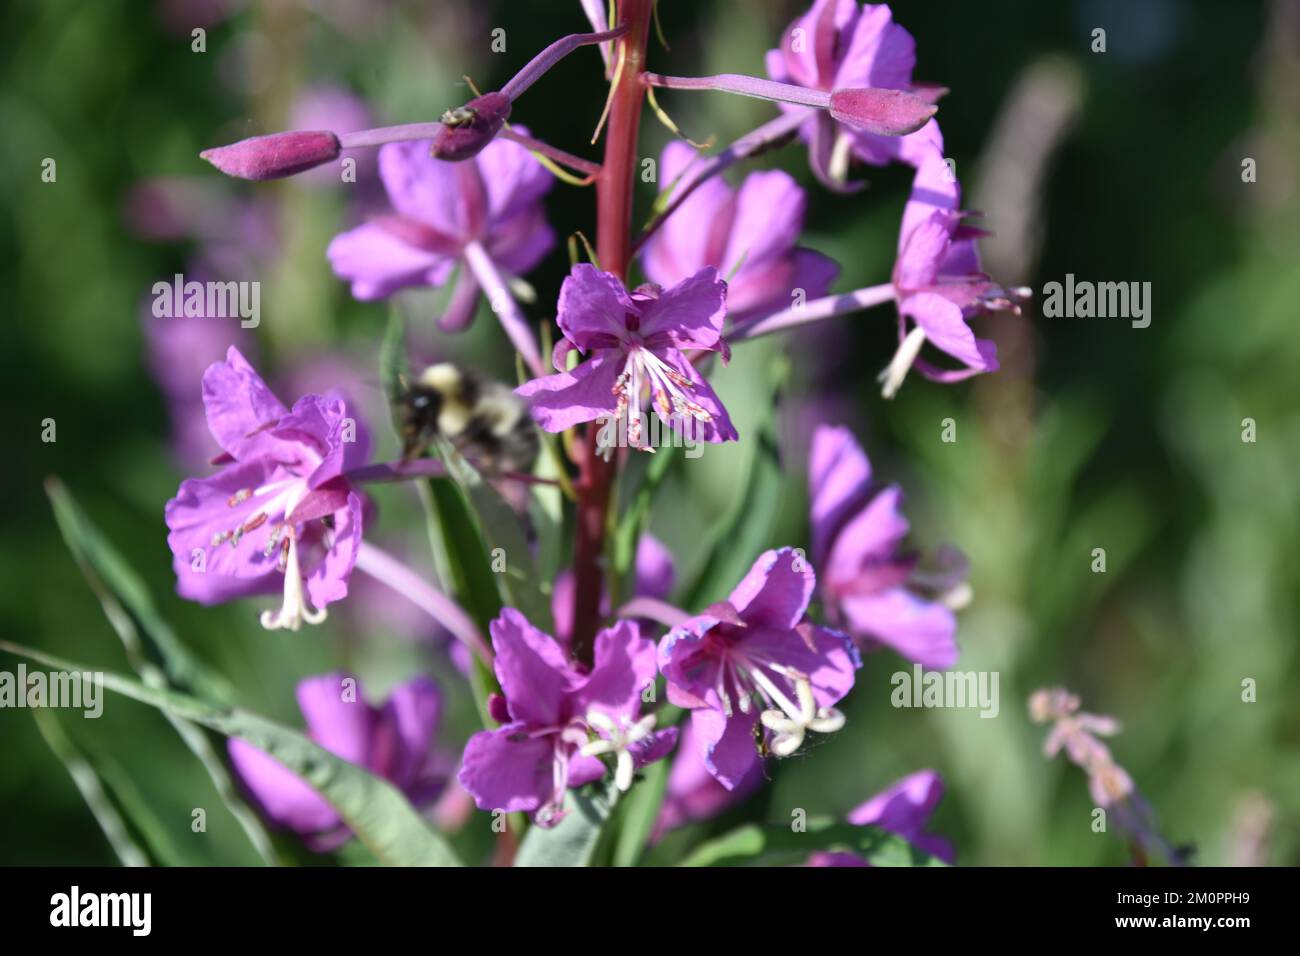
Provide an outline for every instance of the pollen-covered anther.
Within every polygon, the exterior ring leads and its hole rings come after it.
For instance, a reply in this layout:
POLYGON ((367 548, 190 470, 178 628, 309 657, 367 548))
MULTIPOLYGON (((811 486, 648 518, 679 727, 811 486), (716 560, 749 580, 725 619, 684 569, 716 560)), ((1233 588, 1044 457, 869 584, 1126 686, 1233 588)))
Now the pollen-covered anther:
POLYGON ((253 494, 253 488, 244 488, 237 491, 227 499, 227 503, 228 507, 234 508, 251 498, 253 494))

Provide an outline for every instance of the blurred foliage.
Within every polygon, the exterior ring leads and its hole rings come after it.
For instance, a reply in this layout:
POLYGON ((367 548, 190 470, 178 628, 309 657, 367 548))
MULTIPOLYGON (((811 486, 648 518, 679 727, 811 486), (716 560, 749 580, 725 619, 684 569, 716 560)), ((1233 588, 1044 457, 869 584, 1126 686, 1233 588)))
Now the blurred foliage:
MULTIPOLYGON (((912 769, 935 767, 949 783, 934 823, 968 864, 1115 864, 1127 860, 1119 839, 1090 832, 1090 800, 1080 771, 1039 753, 1045 729, 1028 723, 1023 701, 1036 686, 1064 683, 1126 726, 1112 746, 1175 842, 1195 844, 1199 863, 1232 863, 1263 812, 1265 863, 1300 861, 1300 706, 1287 690, 1300 676, 1295 650, 1300 624, 1300 401, 1295 313, 1300 297, 1300 52, 1295 1, 897 2, 894 15, 918 38, 918 76, 950 87, 939 117, 968 194, 982 197, 988 227, 1028 214, 1042 241, 1002 256, 1034 290, 1062 277, 1152 283, 1154 321, 1144 330, 1117 319, 999 318, 985 323, 1005 358, 1002 372, 954 387, 910 380, 892 405, 879 398, 873 379, 894 345, 893 319, 885 308, 785 339, 744 345, 716 381, 744 439, 673 467, 660 485, 649 524, 678 558, 680 593, 698 608, 722 596, 762 546, 807 543, 804 461, 809 421, 822 416, 854 426, 881 478, 903 482, 915 542, 927 551, 948 540, 970 555, 975 601, 961 616, 962 668, 1000 671, 1001 713, 892 710, 889 675, 905 665, 890 654, 871 655, 847 704, 848 728, 774 768, 772 784, 723 819, 669 837, 684 850, 738 822, 788 823, 792 808, 835 818, 912 769), (1020 76, 1049 59, 1073 71, 1081 97, 1077 120, 1047 164, 1035 209, 1005 206, 980 181, 993 131, 1020 76), (1089 52, 1095 26, 1107 28, 1108 53, 1089 52), (1241 182, 1243 156, 1258 159, 1258 182, 1241 182), (1241 702, 1242 679, 1258 681, 1258 703, 1241 702), (1108 552, 1105 575, 1089 570, 1096 547, 1108 552), (700 577, 708 554, 732 571, 700 577), (1258 441, 1242 442, 1244 418, 1256 421, 1258 441), (949 417, 959 440, 940 440, 949 417)), ((307 86, 336 85, 363 97, 379 123, 427 120, 466 98, 461 74, 490 89, 556 36, 585 28, 577 1, 351 3, 17 0, 1 12, 0 283, 10 321, 0 367, 11 446, 1 480, 0 633, 50 652, 121 672, 125 653, 61 539, 41 482, 57 474, 143 582, 185 646, 236 688, 242 706, 299 727, 292 689, 299 678, 341 666, 355 669, 373 697, 416 670, 431 672, 451 698, 441 743, 456 751, 477 722, 472 694, 434 641, 403 639, 391 622, 338 611, 323 628, 292 634, 261 632, 252 601, 205 610, 176 599, 160 510, 182 476, 169 452, 167 408, 149 373, 143 310, 151 285, 189 267, 198 241, 146 242, 127 226, 132 188, 156 176, 190 177, 227 204, 255 204, 267 240, 240 250, 262 287, 261 368, 282 376, 328 350, 364 370, 380 458, 397 450, 383 420, 376 359, 388 307, 355 302, 328 270, 323 247, 351 217, 345 190, 294 182, 255 185, 224 180, 198 159, 199 149, 288 125, 292 103, 307 86), (506 53, 488 53, 492 27, 507 29, 506 53), (207 52, 191 52, 191 24, 207 29, 207 52), (41 182, 43 158, 57 159, 57 183, 41 182), (57 421, 57 443, 40 441, 45 418, 57 421)), ((60 721, 73 752, 91 756, 122 804, 146 802, 155 844, 181 862, 257 862, 200 763, 153 709, 113 698, 100 721, 60 721), (192 808, 209 808, 209 833, 190 833, 192 808)), ((0 863, 114 863, 117 857, 27 711, 0 711, 0 863)), ((883 281, 889 273, 908 171, 870 171, 870 187, 849 203, 817 189, 797 148, 760 160, 789 170, 810 188, 807 241, 843 264, 840 289, 883 281)), ((662 1, 668 49, 651 52, 661 73, 762 72, 762 55, 800 5, 776 0, 662 1)), ((513 118, 559 146, 584 155, 603 100, 595 54, 584 50, 563 63, 518 104, 513 118)), ((457 340, 430 330, 439 293, 402 296, 417 352, 455 355, 508 378, 514 371, 489 314, 457 340)), ((717 94, 672 93, 659 100, 687 135, 723 144, 771 115, 771 105, 717 94)), ((419 504, 405 487, 379 488, 377 534, 429 569, 419 504)), ((558 235, 592 230, 593 193, 558 185, 547 203, 558 235)), ((561 245, 529 278, 539 296, 529 315, 546 318, 568 264, 561 245)), ((492 841, 483 815, 454 838, 465 859, 485 859, 492 841)), ((654 156, 670 135, 647 116, 643 152, 654 156)), ((648 215, 654 186, 642 184, 637 215, 648 215)), ((342 861, 369 862, 354 846, 342 861)))

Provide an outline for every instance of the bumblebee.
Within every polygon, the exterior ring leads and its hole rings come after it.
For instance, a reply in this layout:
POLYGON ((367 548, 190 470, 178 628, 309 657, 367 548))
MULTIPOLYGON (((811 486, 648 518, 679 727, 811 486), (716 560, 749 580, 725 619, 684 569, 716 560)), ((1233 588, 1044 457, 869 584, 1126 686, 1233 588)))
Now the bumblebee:
POLYGON ((539 437, 525 404, 507 386, 452 363, 444 362, 429 366, 412 381, 407 383, 399 402, 401 410, 400 431, 405 459, 420 458, 437 435, 445 437, 482 472, 489 476, 506 472, 531 473, 540 449, 539 437))

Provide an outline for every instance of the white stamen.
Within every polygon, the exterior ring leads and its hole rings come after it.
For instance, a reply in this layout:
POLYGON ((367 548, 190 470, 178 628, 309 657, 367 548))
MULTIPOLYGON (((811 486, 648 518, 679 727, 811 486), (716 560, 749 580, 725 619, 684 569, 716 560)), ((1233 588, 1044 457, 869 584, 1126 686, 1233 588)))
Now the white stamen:
POLYGON ((284 569, 285 580, 282 607, 276 611, 267 610, 262 613, 260 620, 263 627, 268 630, 286 629, 297 632, 304 620, 311 624, 318 624, 326 619, 327 613, 325 608, 313 609, 308 606, 296 548, 296 536, 291 527, 286 527, 285 538, 287 545, 287 557, 284 569))
POLYGON ((910 331, 899 346, 889 365, 877 379, 883 383, 882 394, 884 398, 893 398, 897 392, 918 355, 925 340, 925 331, 919 325, 910 331))
POLYGON ((607 754, 616 755, 615 786, 624 793, 631 788, 634 779, 635 761, 630 747, 650 736, 656 722, 656 715, 649 714, 632 724, 625 715, 617 721, 605 713, 592 709, 586 714, 586 722, 592 729, 605 735, 583 745, 579 752, 583 756, 591 757, 607 754))

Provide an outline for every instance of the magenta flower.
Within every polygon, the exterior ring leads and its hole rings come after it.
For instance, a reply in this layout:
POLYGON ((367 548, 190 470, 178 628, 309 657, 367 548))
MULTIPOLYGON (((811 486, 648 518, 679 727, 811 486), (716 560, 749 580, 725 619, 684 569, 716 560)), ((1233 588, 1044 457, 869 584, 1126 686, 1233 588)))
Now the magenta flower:
MULTIPOLYGON (((933 103, 943 93, 940 88, 913 84, 912 74, 915 64, 915 41, 907 30, 892 21, 891 9, 885 4, 858 5, 854 0, 816 0, 810 9, 792 22, 783 35, 779 49, 767 51, 766 68, 771 79, 823 91, 863 88, 906 91, 933 103)), ((840 121, 828 111, 816 111, 800 126, 800 138, 809 145, 810 166, 819 180, 832 189, 844 191, 849 156, 877 167, 896 160, 916 165, 930 154, 942 155, 943 143, 936 120, 930 119, 920 129, 902 136, 881 135, 840 121)), ((787 113, 801 107, 782 105, 787 113)))
POLYGON ((449 305, 439 324, 448 331, 464 329, 472 321, 484 276, 473 267, 480 251, 495 268, 515 277, 533 268, 553 246, 555 240, 540 201, 553 184, 553 177, 522 145, 497 138, 472 160, 454 162, 431 159, 429 140, 388 143, 379 150, 380 175, 394 211, 333 238, 326 253, 337 276, 351 282, 353 295, 360 300, 382 299, 402 288, 445 285, 461 264, 449 305))
POLYGON ((494 668, 505 696, 491 698, 492 716, 503 726, 474 734, 466 745, 458 778, 481 809, 528 812, 539 825, 552 826, 561 818, 565 790, 600 779, 606 771, 598 756, 609 753, 616 761, 616 783, 622 790, 630 786, 634 768, 664 757, 676 742, 676 727, 654 732, 654 715, 640 717, 641 694, 655 679, 654 644, 640 636, 638 625, 624 620, 596 635, 593 666, 589 671, 567 660, 559 642, 533 627, 517 609, 506 608, 490 627, 495 656, 494 668))
POLYGON ((325 618, 325 605, 345 597, 362 532, 362 499, 342 473, 362 463, 368 454, 366 436, 338 393, 303 396, 288 410, 234 347, 229 348, 226 361, 212 365, 203 376, 203 397, 210 431, 224 452, 218 460, 226 466, 211 477, 185 479, 165 510, 178 594, 207 605, 250 595, 283 592, 283 607, 260 617, 264 628, 298 630, 303 620, 316 624, 325 618))
MULTIPOLYGON (((805 221, 806 195, 791 177, 783 171, 752 172, 735 191, 719 178, 710 178, 692 192, 682 205, 646 243, 642 263, 650 280, 664 287, 675 285, 709 265, 727 277, 727 311, 733 323, 792 305, 792 290, 801 289, 806 300, 826 295, 840 269, 831 259, 817 252, 796 246, 805 221)), ((678 140, 667 145, 660 160, 659 178, 663 191, 684 186, 695 151, 678 140)))
POLYGON ((770 737, 769 748, 776 757, 790 756, 801 744, 808 730, 826 734, 842 727, 844 716, 832 707, 851 689, 860 659, 846 635, 809 622, 804 615, 815 587, 815 574, 797 551, 785 548, 762 554, 727 600, 671 630, 659 644, 659 666, 666 679, 670 703, 692 710, 692 728, 707 770, 729 790, 737 787, 760 759, 756 743, 756 732, 770 737))
POLYGON ((692 349, 727 352, 720 335, 726 312, 726 285, 709 266, 666 290, 644 285, 630 295, 618 278, 585 263, 574 266, 560 289, 557 321, 565 337, 556 344, 552 360, 559 373, 529 381, 515 391, 529 400, 533 416, 544 429, 557 433, 581 423, 600 419, 612 424, 631 447, 647 448, 642 407, 648 399, 660 419, 690 439, 717 443, 738 438, 722 403, 681 350, 692 349), (574 349, 592 356, 571 371, 565 371, 567 354, 574 349))
POLYGON ((1030 293, 1027 289, 1004 289, 981 271, 975 240, 982 232, 963 223, 964 214, 959 211, 960 187, 943 158, 934 153, 917 168, 910 199, 904 209, 893 281, 899 312, 899 349, 881 376, 884 396, 893 397, 913 363, 925 377, 942 382, 955 382, 979 373, 998 370, 995 342, 976 338, 966 321, 990 311, 1019 311, 1018 302, 1030 293), (918 356, 925 342, 963 363, 963 368, 952 370, 941 369, 918 356))
MULTIPOLYGON (((297 687, 297 699, 307 724, 307 736, 328 751, 391 782, 417 806, 433 802, 444 787, 450 767, 433 749, 440 711, 440 693, 431 681, 421 677, 396 686, 383 706, 372 706, 364 700, 359 682, 343 672, 305 678, 297 687)), ((335 849, 348 839, 350 831, 330 804, 304 781, 271 756, 240 739, 229 740, 229 753, 236 773, 269 821, 298 834, 318 853, 335 849)))
MULTIPOLYGON (((850 823, 861 826, 872 825, 902 837, 918 849, 951 864, 955 856, 951 844, 942 837, 923 832, 944 791, 943 779, 934 770, 923 770, 907 776, 851 811, 847 818, 850 823)), ((855 854, 847 852, 818 852, 809 859, 810 866, 869 866, 867 862, 855 854)))
MULTIPOLYGON (((931 668, 950 668, 958 658, 955 615, 943 601, 924 598, 919 591, 922 583, 929 584, 918 571, 916 558, 900 551, 909 524, 899 511, 903 493, 898 486, 873 486, 870 462, 847 428, 820 426, 814 431, 809 466, 813 558, 822 569, 822 595, 828 619, 848 632, 864 646, 886 645, 911 660, 931 668)), ((952 603, 959 603, 964 590, 957 582, 944 581, 952 603)))

